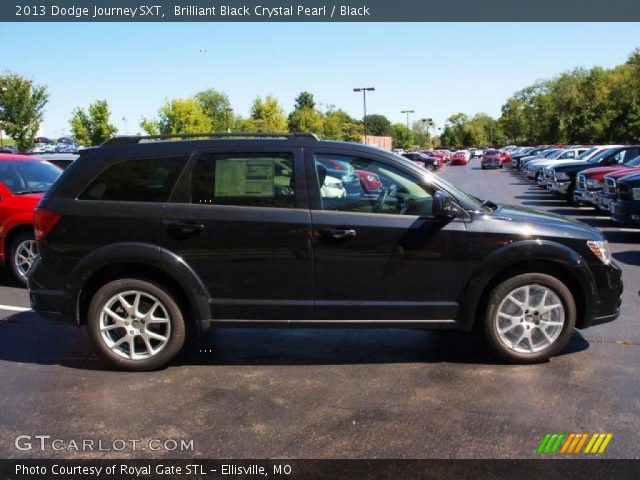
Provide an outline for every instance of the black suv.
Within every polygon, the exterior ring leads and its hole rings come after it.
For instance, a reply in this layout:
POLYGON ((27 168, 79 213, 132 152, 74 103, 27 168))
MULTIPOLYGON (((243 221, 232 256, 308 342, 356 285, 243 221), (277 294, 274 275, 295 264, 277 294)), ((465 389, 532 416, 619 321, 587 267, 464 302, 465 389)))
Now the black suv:
POLYGON ((45 195, 36 211, 35 226, 40 254, 28 277, 32 308, 46 318, 87 326, 91 338, 106 359, 123 369, 144 370, 164 366, 181 349, 189 331, 196 335, 206 326, 353 326, 482 330, 497 353, 512 362, 530 363, 544 360, 562 350, 574 330, 614 320, 619 315, 622 287, 620 270, 611 260, 603 235, 589 226, 556 215, 479 200, 397 155, 361 144, 321 141, 311 134, 271 135, 250 134, 240 138, 117 137, 96 148, 86 149, 45 195), (329 182, 326 164, 337 161, 353 166, 353 171, 368 172, 383 185, 378 195, 345 196, 339 178, 329 182))

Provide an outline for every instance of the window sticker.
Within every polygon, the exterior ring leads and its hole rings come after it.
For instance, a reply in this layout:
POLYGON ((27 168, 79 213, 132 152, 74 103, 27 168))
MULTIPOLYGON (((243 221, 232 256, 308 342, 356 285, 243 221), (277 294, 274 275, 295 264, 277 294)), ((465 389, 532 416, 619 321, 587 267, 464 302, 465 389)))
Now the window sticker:
POLYGON ((225 159, 223 160, 217 160, 215 166, 215 197, 274 197, 274 163, 272 159, 225 159))

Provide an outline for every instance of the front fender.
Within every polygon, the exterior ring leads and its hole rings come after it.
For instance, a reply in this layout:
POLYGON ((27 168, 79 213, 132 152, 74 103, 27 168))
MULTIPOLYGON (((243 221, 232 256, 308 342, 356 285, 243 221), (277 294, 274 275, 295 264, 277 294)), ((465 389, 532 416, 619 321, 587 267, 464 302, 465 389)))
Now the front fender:
POLYGON ((593 308, 593 303, 597 296, 593 274, 582 256, 567 246, 549 240, 524 240, 511 243, 496 250, 489 255, 473 269, 462 292, 460 302, 461 308, 458 318, 459 327, 463 330, 472 330, 476 315, 476 311, 486 287, 496 275, 507 268, 523 262, 550 262, 555 263, 570 271, 579 284, 584 294, 585 303, 584 308, 585 318, 589 318, 593 308))
MULTIPOLYGON (((185 293, 190 304, 197 324, 201 321, 210 318, 209 296, 206 288, 198 276, 188 264, 180 257, 169 251, 154 245, 132 242, 106 245, 93 251, 78 262, 70 276, 71 280, 67 286, 67 295, 79 301, 81 291, 91 276, 103 268, 116 264, 144 264, 158 268, 174 279, 181 287, 185 293)), ((76 311, 79 315, 79 309, 76 304, 76 311)))

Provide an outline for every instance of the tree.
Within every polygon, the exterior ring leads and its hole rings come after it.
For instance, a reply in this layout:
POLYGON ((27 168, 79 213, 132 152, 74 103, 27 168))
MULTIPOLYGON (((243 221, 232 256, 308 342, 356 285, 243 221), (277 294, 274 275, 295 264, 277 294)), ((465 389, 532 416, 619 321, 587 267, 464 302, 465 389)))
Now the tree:
POLYGON ((34 145, 36 136, 44 115, 44 109, 48 101, 47 87, 36 85, 30 80, 17 74, 10 72, 0 76, 0 120, 1 128, 14 140, 19 151, 25 152, 34 145))
POLYGON ((315 102, 313 94, 307 91, 303 91, 296 97, 294 106, 295 110, 298 110, 307 108, 311 108, 311 109, 315 108, 315 102))
POLYGON ((284 113, 277 100, 273 96, 269 95, 264 100, 258 96, 254 101, 251 110, 251 119, 253 127, 256 132, 273 132, 271 133, 287 132, 287 120, 284 113))
POLYGON ((348 115, 345 111, 331 107, 324 116, 323 137, 330 140, 357 142, 361 143, 364 132, 362 123, 348 115))
POLYGON ((393 148, 409 149, 414 146, 414 142, 413 133, 411 130, 407 130, 406 125, 400 123, 396 123, 391 126, 391 135, 393 139, 393 148))
POLYGON ((391 136, 391 123, 386 116, 378 114, 372 114, 366 116, 367 135, 376 136, 391 136))
POLYGON ((196 94, 195 97, 200 104, 205 114, 210 120, 212 125, 211 130, 214 132, 226 132, 231 126, 233 122, 231 105, 226 94, 212 89, 208 89, 196 94))
POLYGON ((90 146, 99 145, 112 136, 117 133, 117 129, 114 125, 110 123, 110 111, 106 100, 99 100, 88 106, 88 114, 78 106, 72 113, 72 117, 69 123, 76 141, 79 145, 90 146))
POLYGON ((212 129, 212 122, 210 117, 205 113, 200 102, 194 96, 186 99, 174 99, 166 102, 158 111, 158 118, 154 120, 150 120, 143 117, 141 121, 140 126, 149 134, 168 134, 191 133, 209 133, 212 129))
POLYGON ((322 113, 315 108, 315 102, 312 94, 306 91, 300 93, 295 100, 294 111, 289 114, 288 121, 288 128, 290 132, 309 132, 321 134, 323 130, 323 118, 322 113))

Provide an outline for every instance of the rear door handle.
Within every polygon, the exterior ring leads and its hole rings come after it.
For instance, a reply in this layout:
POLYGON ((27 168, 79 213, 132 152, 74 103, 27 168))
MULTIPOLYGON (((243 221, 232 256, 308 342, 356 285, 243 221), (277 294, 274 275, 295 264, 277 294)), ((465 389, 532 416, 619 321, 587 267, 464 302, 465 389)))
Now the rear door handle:
POLYGON ((178 220, 164 220, 163 223, 171 230, 178 231, 181 233, 191 233, 204 230, 206 225, 196 222, 198 221, 178 220))
POLYGON ((322 229, 318 231, 322 236, 327 237, 334 239, 343 239, 352 238, 356 237, 357 232, 353 229, 322 229))

